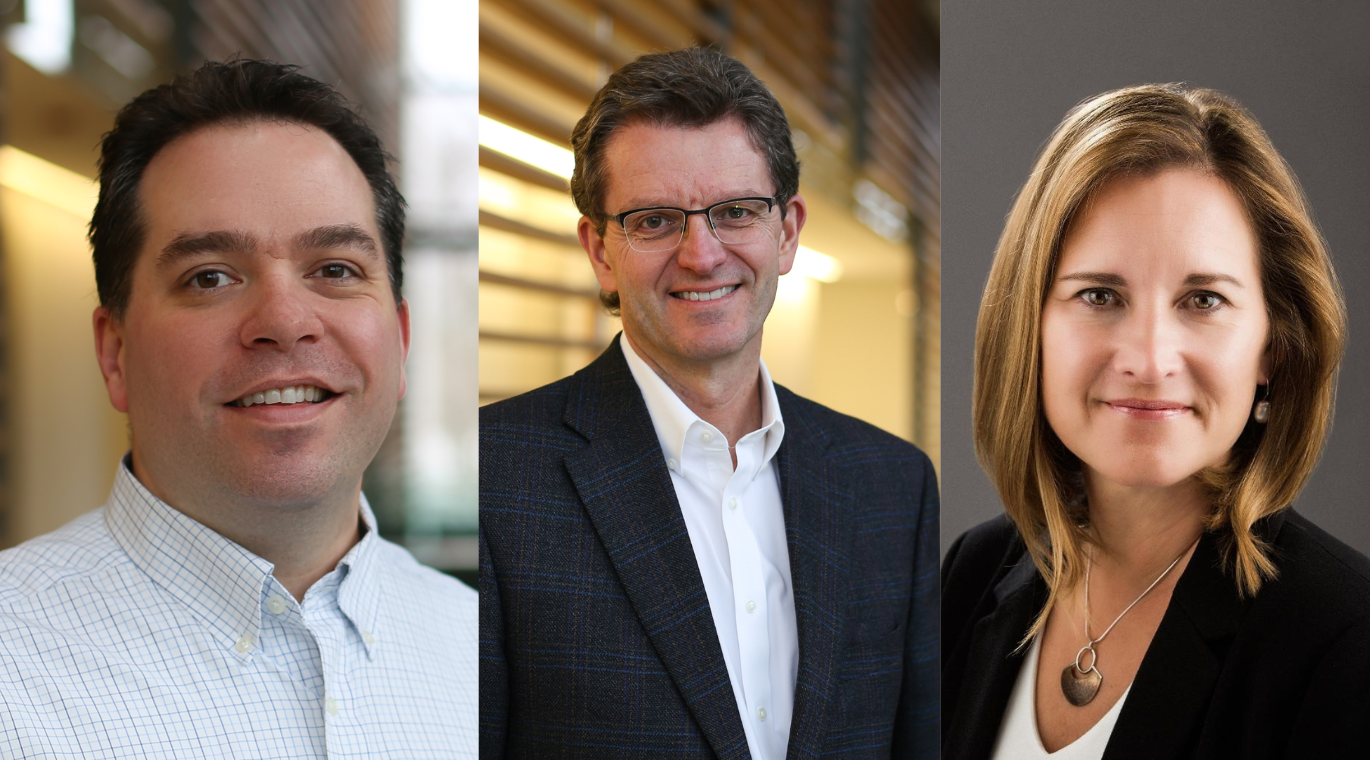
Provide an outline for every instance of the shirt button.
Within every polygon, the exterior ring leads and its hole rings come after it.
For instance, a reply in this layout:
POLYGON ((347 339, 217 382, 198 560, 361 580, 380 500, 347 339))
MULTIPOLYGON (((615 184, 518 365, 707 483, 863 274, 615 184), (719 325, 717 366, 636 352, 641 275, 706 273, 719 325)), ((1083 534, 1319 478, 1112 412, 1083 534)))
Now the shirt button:
POLYGON ((738 499, 735 497, 730 497, 728 504, 731 510, 735 510, 738 506, 738 499))
POLYGON ((746 604, 746 609, 748 613, 754 613, 756 609, 757 605, 754 601, 748 601, 746 604))
POLYGON ((757 716, 759 721, 764 722, 767 717, 767 713, 764 707, 758 707, 757 712, 757 716))
POLYGON ((273 594, 268 597, 266 604, 269 612, 275 615, 280 615, 287 611, 288 605, 284 598, 277 594, 273 594))
POLYGON ((326 708, 329 715, 333 716, 337 716, 339 711, 337 704, 334 698, 330 696, 326 696, 326 708))
POLYGON ((668 470, 673 471, 677 471, 679 467, 679 464, 676 459, 670 457, 667 461, 668 470))
POLYGON ((701 434, 701 438, 702 442, 706 444, 711 443, 714 437, 712 432, 706 430, 701 434))
POLYGON ((253 649, 253 642, 252 637, 246 635, 239 638, 234 645, 235 650, 240 653, 246 653, 253 649))
POLYGON ((367 645, 371 645, 375 643, 376 639, 370 631, 363 631, 363 640, 367 645))

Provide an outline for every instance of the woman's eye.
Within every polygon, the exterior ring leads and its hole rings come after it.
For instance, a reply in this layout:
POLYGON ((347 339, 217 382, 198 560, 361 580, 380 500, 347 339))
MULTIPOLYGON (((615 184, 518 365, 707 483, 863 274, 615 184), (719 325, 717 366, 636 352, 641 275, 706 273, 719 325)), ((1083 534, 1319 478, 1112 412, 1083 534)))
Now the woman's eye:
POLYGON ((1093 288, 1080 292, 1079 297, 1088 305, 1094 307, 1104 307, 1112 305, 1115 300, 1115 294, 1107 289, 1097 288, 1093 288))
POLYGON ((231 281, 227 274, 219 271, 212 270, 208 270, 197 273, 192 279, 191 283, 198 288, 207 290, 217 288, 229 284, 231 281))
POLYGON ((1193 294, 1189 299, 1194 308, 1205 311, 1214 309, 1221 305, 1223 300, 1221 296, 1210 292, 1202 292, 1193 294))

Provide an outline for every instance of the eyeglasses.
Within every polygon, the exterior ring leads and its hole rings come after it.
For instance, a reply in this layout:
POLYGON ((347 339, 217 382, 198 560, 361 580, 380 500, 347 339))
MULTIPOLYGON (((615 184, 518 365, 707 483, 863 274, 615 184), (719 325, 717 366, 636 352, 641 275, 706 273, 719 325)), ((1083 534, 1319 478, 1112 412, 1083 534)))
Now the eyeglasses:
POLYGON ((673 207, 651 207, 627 211, 610 217, 622 226, 631 249, 641 252, 662 252, 674 249, 683 239, 689 215, 705 214, 713 234, 721 243, 734 245, 752 242, 767 234, 767 222, 771 220, 776 198, 749 197, 723 201, 702 209, 689 210, 673 207))

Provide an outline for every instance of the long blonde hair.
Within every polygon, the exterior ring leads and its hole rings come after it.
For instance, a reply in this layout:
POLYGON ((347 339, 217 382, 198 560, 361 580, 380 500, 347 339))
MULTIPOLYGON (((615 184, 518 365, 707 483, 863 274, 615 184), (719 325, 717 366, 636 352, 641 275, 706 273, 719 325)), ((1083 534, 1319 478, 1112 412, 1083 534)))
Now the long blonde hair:
POLYGON ((1074 219, 1107 182, 1124 174, 1151 174, 1171 167, 1197 168, 1222 179, 1242 201, 1258 241, 1261 276, 1270 324, 1270 414, 1267 424, 1247 423, 1226 466, 1204 470, 1199 476, 1212 491, 1214 507, 1205 527, 1222 533, 1224 557, 1240 593, 1252 596, 1276 571, 1267 547, 1253 531, 1255 522, 1288 506, 1304 485, 1320 456, 1333 404, 1336 371, 1342 355, 1346 321, 1340 286, 1297 179, 1254 118, 1235 101, 1213 90, 1166 84, 1137 86, 1105 93, 1076 105, 1056 129, 1015 202, 1000 239, 980 309, 976 335, 973 428, 977 454, 1049 589, 1049 600, 1028 635, 1040 630, 1054 601, 1082 580, 1088 514, 1079 462, 1050 429, 1042 410, 1040 375, 1042 307, 1054 277, 1062 242, 1074 219))

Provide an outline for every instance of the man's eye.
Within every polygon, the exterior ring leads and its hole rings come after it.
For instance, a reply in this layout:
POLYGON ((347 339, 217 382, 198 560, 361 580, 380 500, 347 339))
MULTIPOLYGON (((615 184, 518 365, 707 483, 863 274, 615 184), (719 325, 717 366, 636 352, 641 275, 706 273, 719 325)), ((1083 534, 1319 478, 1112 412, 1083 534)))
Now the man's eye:
POLYGON ((207 270, 196 274, 192 279, 191 284, 199 288, 209 290, 229 284, 231 281, 227 274, 219 271, 207 270))
POLYGON ((329 264, 321 267, 317 272, 318 276, 327 279, 341 279, 349 277, 356 276, 355 271, 346 265, 338 264, 329 264))
POLYGON ((657 229, 664 225, 667 222, 663 216, 649 216, 642 220, 641 227, 648 229, 657 229))
POLYGON ((739 220, 747 218, 752 213, 749 209, 739 206, 733 206, 726 209, 726 214, 729 219, 734 220, 739 220))

